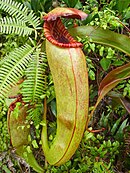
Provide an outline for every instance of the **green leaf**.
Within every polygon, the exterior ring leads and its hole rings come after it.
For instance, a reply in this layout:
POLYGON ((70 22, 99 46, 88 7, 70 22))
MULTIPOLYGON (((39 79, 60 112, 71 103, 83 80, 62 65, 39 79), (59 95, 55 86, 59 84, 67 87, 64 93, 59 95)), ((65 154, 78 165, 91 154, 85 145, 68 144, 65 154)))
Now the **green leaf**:
POLYGON ((44 94, 45 94, 46 86, 46 77, 45 72, 47 68, 47 62, 45 54, 40 52, 40 49, 36 49, 32 56, 32 60, 28 66, 28 67, 25 71, 26 80, 23 83, 22 89, 21 92, 22 93, 24 102, 29 102, 34 103, 40 101, 41 101, 40 96, 44 94))
POLYGON ((25 36, 25 35, 27 36, 32 34, 32 30, 33 32, 34 30, 33 28, 29 28, 28 25, 27 27, 24 21, 21 21, 15 18, 9 17, 3 17, 5 18, 1 18, 0 21, 0 32, 3 33, 9 34, 14 33, 20 36, 25 36))
POLYGON ((35 12, 35 13, 41 10, 41 7, 42 3, 38 0, 31 0, 31 2, 30 3, 32 8, 35 12))
POLYGON ((51 102, 51 110, 55 117, 56 117, 57 112, 56 109, 56 102, 57 101, 53 100, 51 102))
POLYGON ((11 172, 6 165, 3 165, 2 168, 3 171, 5 171, 5 173, 11 173, 11 172))
POLYGON ((40 167, 36 160, 32 152, 31 153, 27 151, 26 146, 21 146, 19 147, 18 147, 16 152, 17 152, 18 155, 25 159, 28 164, 38 173, 44 173, 44 171, 41 167, 41 165, 40 167))
POLYGON ((116 6, 119 12, 121 12, 125 9, 127 8, 130 3, 130 1, 128 0, 116 0, 116 6))
POLYGON ((111 132, 113 136, 116 131, 121 121, 121 118, 119 118, 115 123, 112 128, 111 131, 111 132))
POLYGON ((73 7, 71 8, 75 7, 75 6, 78 2, 78 0, 63 0, 67 5, 69 7, 73 7))
MULTIPOLYGON (((74 36, 77 36, 81 38, 89 37, 92 41, 92 42, 101 44, 113 47, 129 55, 130 55, 130 48, 129 50, 130 45, 130 41, 129 37, 125 36, 126 35, 119 34, 109 30, 105 30, 101 28, 97 27, 87 26, 81 26, 79 27, 73 28, 69 30, 70 34, 74 36)), ((121 67, 119 67, 108 74, 103 80, 100 85, 99 92, 99 96, 97 101, 92 112, 91 113, 87 123, 87 125, 95 110, 97 106, 104 96, 113 88, 122 80, 130 77, 130 63, 127 64, 121 67)))
POLYGON ((39 19, 33 12, 34 11, 29 11, 29 9, 22 4, 18 2, 11 0, 0 0, 0 9, 3 10, 11 15, 15 17, 18 17, 16 18, 20 21, 26 22, 31 26, 36 29, 40 24, 40 20, 39 19))
POLYGON ((127 11, 124 17, 126 20, 130 18, 130 11, 127 11))
POLYGON ((36 140, 34 140, 33 139, 32 144, 34 148, 39 148, 37 143, 36 140))
POLYGON ((100 63, 103 69, 106 71, 109 69, 111 62, 111 60, 110 59, 102 58, 100 61, 100 63))
POLYGON ((124 120, 118 130, 115 136, 117 138, 120 140, 122 140, 124 135, 124 130, 123 132, 124 128, 126 128, 128 125, 128 118, 124 120))
POLYGON ((35 13, 39 15, 40 10, 41 11, 44 12, 48 12, 50 7, 52 7, 52 0, 47 1, 49 0, 31 0, 31 2, 30 3, 33 10, 34 12, 35 10, 35 13))
POLYGON ((109 30, 105 30, 99 27, 87 26, 78 26, 80 27, 73 28, 72 27, 69 31, 71 35, 77 37, 77 36, 81 38, 89 37, 92 41, 92 42, 101 44, 113 47, 125 53, 130 56, 130 38, 125 35, 121 34, 119 34, 115 32, 109 30))
POLYGON ((10 54, 5 57, 3 62, 0 68, 0 98, 5 98, 12 87, 16 85, 16 84, 23 75, 24 70, 26 69, 28 65, 31 60, 31 54, 35 48, 28 45, 27 44, 23 46, 15 49, 14 51, 10 52, 10 54))

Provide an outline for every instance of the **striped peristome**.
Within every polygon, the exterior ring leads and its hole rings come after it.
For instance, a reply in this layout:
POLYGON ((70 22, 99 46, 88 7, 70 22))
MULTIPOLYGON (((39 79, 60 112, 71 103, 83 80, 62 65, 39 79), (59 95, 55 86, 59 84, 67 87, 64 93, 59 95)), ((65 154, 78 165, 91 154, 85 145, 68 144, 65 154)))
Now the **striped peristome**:
POLYGON ((44 27, 43 25, 44 30, 44 34, 48 41, 49 41, 53 44, 60 47, 65 48, 75 48, 82 47, 82 43, 81 43, 77 41, 70 35, 68 31, 63 24, 60 18, 60 17, 69 18, 75 18, 79 19, 84 20, 88 15, 83 12, 76 9, 68 8, 56 8, 43 17, 44 21, 44 27))

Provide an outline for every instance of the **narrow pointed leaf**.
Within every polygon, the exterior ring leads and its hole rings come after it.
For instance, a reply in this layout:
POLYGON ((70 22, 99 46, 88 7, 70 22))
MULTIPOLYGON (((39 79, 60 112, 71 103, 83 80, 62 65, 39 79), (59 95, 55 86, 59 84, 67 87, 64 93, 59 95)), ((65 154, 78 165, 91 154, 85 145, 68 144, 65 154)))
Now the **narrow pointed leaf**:
POLYGON ((128 118, 124 120, 120 126, 116 134, 115 133, 115 138, 119 140, 123 140, 124 133, 123 129, 124 131, 124 127, 125 128, 129 125, 128 118))
POLYGON ((107 75, 102 81, 99 87, 99 91, 98 93, 99 95, 96 103, 93 110, 90 115, 90 119, 97 106, 104 96, 112 89, 118 84, 119 84, 119 82, 130 77, 130 63, 129 63, 125 65, 117 68, 113 70, 109 73, 107 75))
POLYGON ((122 104, 128 112, 130 115, 130 100, 128 100, 124 98, 121 97, 120 100, 122 104))
POLYGON ((27 146, 21 146, 19 147, 18 147, 16 151, 18 155, 25 159, 28 164, 38 173, 44 173, 44 171, 41 167, 41 165, 40 167, 36 160, 32 152, 31 153, 27 152, 26 147, 27 146))
POLYGON ((113 70, 109 73, 107 75, 102 81, 99 87, 99 95, 103 94, 104 90, 107 91, 105 90, 110 90, 114 87, 122 80, 130 77, 130 63, 129 63, 125 65, 124 65, 113 70))
POLYGON ((112 128, 111 131, 112 135, 114 135, 114 134, 118 128, 119 125, 121 121, 121 118, 119 118, 115 123, 112 128))
POLYGON ((129 114, 130 112, 130 99, 129 99, 125 97, 123 97, 123 95, 118 93, 114 91, 109 92, 108 94, 112 99, 113 101, 114 99, 114 102, 117 106, 117 103, 122 104, 124 107, 128 112, 129 114))

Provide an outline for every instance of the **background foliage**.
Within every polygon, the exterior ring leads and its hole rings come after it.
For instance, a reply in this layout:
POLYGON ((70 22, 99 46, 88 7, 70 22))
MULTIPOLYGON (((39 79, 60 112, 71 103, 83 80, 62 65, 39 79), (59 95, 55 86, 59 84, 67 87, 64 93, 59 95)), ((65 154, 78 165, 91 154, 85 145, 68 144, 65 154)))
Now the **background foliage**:
MULTIPOLYGON (((46 58, 44 40, 45 40, 42 27, 43 23, 42 16, 57 6, 66 7, 73 7, 84 11, 90 15, 84 22, 76 21, 76 25, 88 25, 100 27, 130 36, 130 7, 129 1, 113 0, 57 0, 14 0, 0 0, 0 53, 0 137, 0 168, 2 172, 25 172, 25 170, 29 172, 30 168, 27 163, 17 156, 11 146, 7 128, 7 115, 8 107, 14 98, 11 97, 18 93, 21 88, 20 94, 23 94, 23 99, 28 105, 32 104, 27 119, 30 123, 29 127, 31 132, 30 140, 31 142, 34 154, 40 165, 44 167, 45 172, 52 173, 68 172, 73 173, 92 172, 96 173, 99 172, 112 172, 126 173, 130 171, 130 128, 129 121, 130 119, 128 111, 122 106, 121 101, 122 97, 125 101, 122 103, 127 103, 130 110, 130 80, 128 79, 123 81, 108 95, 101 102, 95 112, 90 124, 90 130, 97 129, 97 133, 94 133, 86 131, 79 147, 72 159, 65 164, 57 168, 44 163, 45 160, 41 150, 40 134, 42 126, 42 121, 43 107, 41 103, 46 96, 47 98, 49 116, 49 138, 50 142, 54 138, 56 126, 56 102, 53 81, 47 62, 46 58), (17 84, 17 86, 11 90, 13 84, 17 84), (22 77, 22 83, 19 81, 22 77)), ((86 56, 86 62, 88 65, 89 71, 90 93, 90 110, 92 109, 97 97, 98 87, 103 77, 107 75, 108 72, 117 67, 125 64, 129 62, 129 57, 125 54, 113 48, 93 43, 86 38, 82 39, 78 38, 84 45, 83 50, 86 56)), ((73 27, 74 23, 70 20, 69 21, 64 20, 64 24, 69 28, 73 27)))

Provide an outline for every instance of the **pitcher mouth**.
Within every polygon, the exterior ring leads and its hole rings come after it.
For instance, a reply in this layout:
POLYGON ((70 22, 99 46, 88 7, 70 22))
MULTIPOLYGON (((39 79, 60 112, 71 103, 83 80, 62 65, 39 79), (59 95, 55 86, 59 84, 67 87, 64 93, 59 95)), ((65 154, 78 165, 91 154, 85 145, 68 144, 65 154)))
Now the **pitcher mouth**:
POLYGON ((75 18, 83 20, 88 16, 87 14, 79 10, 70 8, 56 8, 49 13, 43 17, 44 21, 45 21, 44 24, 43 29, 44 27, 44 32, 46 39, 52 43, 53 44, 63 48, 71 48, 82 47, 82 43, 81 43, 77 41, 70 35, 68 31, 63 24, 60 18, 60 17, 69 18, 75 18))

